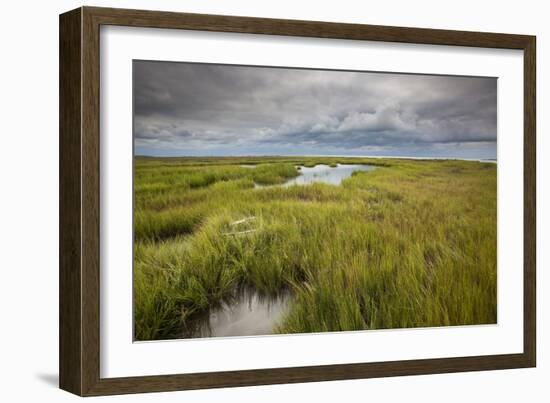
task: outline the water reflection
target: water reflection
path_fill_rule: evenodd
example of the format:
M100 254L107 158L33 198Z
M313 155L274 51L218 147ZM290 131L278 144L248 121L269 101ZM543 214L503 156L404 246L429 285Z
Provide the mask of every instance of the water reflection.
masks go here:
M338 185L345 179L351 176L355 171L370 171L375 169L375 166L363 164L350 165L344 164L338 164L334 167L330 167L329 165L320 164L313 167L308 167L300 166L299 169L301 174L298 176L284 183L282 186L287 187L295 185L305 185L318 182L319 183L326 183L334 185Z
M194 320L185 337L219 337L242 336L273 334L273 330L279 323L289 304L290 295L285 293L275 297L260 296L257 292L249 290L243 290L230 300L224 302L217 307L212 309L201 317Z

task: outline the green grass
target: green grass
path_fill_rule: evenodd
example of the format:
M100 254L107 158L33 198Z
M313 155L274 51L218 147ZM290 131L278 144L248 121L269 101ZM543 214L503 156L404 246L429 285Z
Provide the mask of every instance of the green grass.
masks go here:
M135 159L135 308L135 336L139 341L181 337L197 317L231 297L242 287L250 287L266 297L288 292L292 296L288 310L274 332L289 333L480 324L496 323L496 165L469 161L428 161L387 159L299 157L183 158L139 158ZM333 166L337 163L366 163L379 165L375 171L357 172L338 186L323 184L286 187L254 185L277 185L300 174L295 165L313 166L320 163ZM236 226L231 224L246 217L256 218ZM234 232L256 230L239 235Z

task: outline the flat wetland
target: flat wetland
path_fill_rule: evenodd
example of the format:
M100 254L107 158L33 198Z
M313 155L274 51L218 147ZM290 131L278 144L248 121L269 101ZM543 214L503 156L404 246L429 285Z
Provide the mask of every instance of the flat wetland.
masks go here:
M497 229L496 191L497 187L496 164L473 161L335 157L202 157L168 158L136 157L134 171L134 322L136 340L255 335L486 324L496 323L497 307L496 233Z

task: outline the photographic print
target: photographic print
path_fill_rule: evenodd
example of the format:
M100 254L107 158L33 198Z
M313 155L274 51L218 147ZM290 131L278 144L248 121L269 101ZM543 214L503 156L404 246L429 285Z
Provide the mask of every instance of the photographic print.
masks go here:
M497 322L497 78L491 77L451 76L133 60L134 145L134 337L135 341L372 330L493 324Z

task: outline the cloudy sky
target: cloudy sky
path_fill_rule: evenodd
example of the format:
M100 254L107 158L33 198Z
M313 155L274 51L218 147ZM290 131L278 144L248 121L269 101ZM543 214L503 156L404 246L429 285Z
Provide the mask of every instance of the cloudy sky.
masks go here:
M136 154L160 156L223 155L370 155L474 158L496 158L497 116L497 82L495 78L456 77L256 67L165 62L134 61L134 133Z

